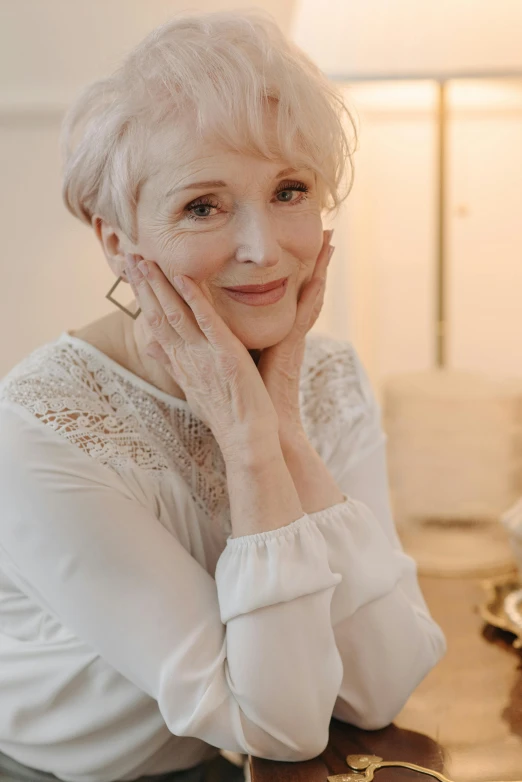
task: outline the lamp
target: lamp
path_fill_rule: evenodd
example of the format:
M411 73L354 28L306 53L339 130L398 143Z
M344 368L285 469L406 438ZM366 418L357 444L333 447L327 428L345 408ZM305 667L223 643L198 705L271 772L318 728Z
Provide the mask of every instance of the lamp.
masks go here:
M511 0L332 0L320 4L315 0L301 0L294 15L293 38L332 80L346 84L410 80L433 80L437 86L437 131L435 315L434 327L436 366L433 371L392 377L384 385L384 408L391 487L399 530L406 548L416 557L420 571L453 574L459 571L493 573L513 565L507 541L498 521L500 513L522 493L522 457L516 443L522 435L519 421L522 404L522 382L493 380L483 375L447 369L448 324L446 311L448 298L446 239L447 232L446 185L448 122L447 92L449 79L522 78L522 48L519 41L522 28L522 2Z
M522 78L522 47L519 40L522 27L522 3L517 0L395 0L327 0L327 4L320 4L315 0L300 0L294 17L293 37L297 44L307 52L329 78L341 83L413 80L433 80L438 84L437 237L436 348L437 364L444 367L447 362L447 335L446 312L447 290L445 250L446 225L445 188L447 121L447 83L450 79L503 78Z

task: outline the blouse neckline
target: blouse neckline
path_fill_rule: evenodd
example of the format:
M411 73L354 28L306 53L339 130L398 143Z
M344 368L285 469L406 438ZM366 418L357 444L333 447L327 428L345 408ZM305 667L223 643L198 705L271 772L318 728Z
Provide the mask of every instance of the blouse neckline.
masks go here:
M124 367L87 341L63 331L59 337L57 342L66 342L79 345L84 349L95 355L113 371L143 390L161 400L169 405L185 410L191 410L188 402L161 390L155 386Z

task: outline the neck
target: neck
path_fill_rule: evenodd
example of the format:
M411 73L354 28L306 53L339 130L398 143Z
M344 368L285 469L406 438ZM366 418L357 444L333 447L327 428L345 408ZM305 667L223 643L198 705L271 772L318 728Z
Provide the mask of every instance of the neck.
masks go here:
M133 321L123 313L122 331L124 348L129 363L134 367L133 372L159 389L182 400L186 400L186 396L182 388L178 385L162 363L145 352L150 340L145 331L142 318Z
M186 396L183 390L175 381L161 362L145 353L148 342L141 319L134 320L120 311L116 311L95 321L80 329L69 331L74 336L78 336L91 344L117 363L147 382L166 393L179 399L186 400ZM247 351L257 367L262 352L261 348Z

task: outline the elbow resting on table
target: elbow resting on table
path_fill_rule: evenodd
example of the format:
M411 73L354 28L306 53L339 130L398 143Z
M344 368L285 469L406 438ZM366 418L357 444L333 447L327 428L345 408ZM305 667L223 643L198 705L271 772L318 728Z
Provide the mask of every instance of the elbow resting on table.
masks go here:
M316 731L306 738L301 731L295 738L295 742L285 744L281 743L275 748L268 749L257 753L248 753L264 759L282 762L300 762L312 759L320 755L326 749L329 739L329 723L324 726L317 726Z
M365 730L379 730L390 725L403 708L413 692L444 655L447 647L445 637L440 628L432 620L428 620L429 632L424 637L424 641L413 658L407 656L388 667L383 662L380 671L375 670L373 675L361 678L356 689L349 693L344 694L342 689L334 708L333 717Z
M337 700L333 713L333 717L341 721L352 725L363 730L379 730L386 727L391 724L404 705L405 700L399 703L387 701L384 695L381 702L371 704L367 702L364 708L356 709L340 697Z
M382 729L391 724L406 702L407 698L402 701L398 704L394 703L375 704L365 710L355 710L343 700L339 698L333 713L333 717L343 722L348 723L363 730L373 731Z
M298 692L289 698L285 718L281 719L281 713L268 715L256 721L258 725L264 725L260 734L256 728L245 726L244 731L246 742L245 750L250 754L264 759L282 762L299 762L309 760L321 754L328 745L330 723L333 705L335 701L335 692L330 691L328 698L300 698Z

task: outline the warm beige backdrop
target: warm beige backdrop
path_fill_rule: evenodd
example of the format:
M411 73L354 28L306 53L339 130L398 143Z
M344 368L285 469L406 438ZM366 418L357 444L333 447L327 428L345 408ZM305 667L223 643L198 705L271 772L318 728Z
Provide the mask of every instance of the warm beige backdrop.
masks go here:
M0 265L0 377L34 347L57 336L64 328L76 328L112 310L104 296L114 280L89 229L70 216L61 204L58 135L62 112L82 85L108 72L134 43L171 13L193 7L171 0L0 0L0 222L3 244ZM357 111L360 133L356 181L352 196L336 221L336 252L331 264L325 308L316 329L355 341L379 394L382 380L391 373L427 369L434 361L433 309L434 233L434 94L431 84L357 87L349 90L349 101ZM522 234L520 227L522 204L522 83L489 85L457 85L452 93L450 169L448 181L450 320L449 354L451 366L501 374L522 375ZM257 5L271 11L285 31L291 32L292 13L298 0L259 0ZM198 9L251 7L253 2L200 0ZM325 23L328 18L329 0L323 0Z

